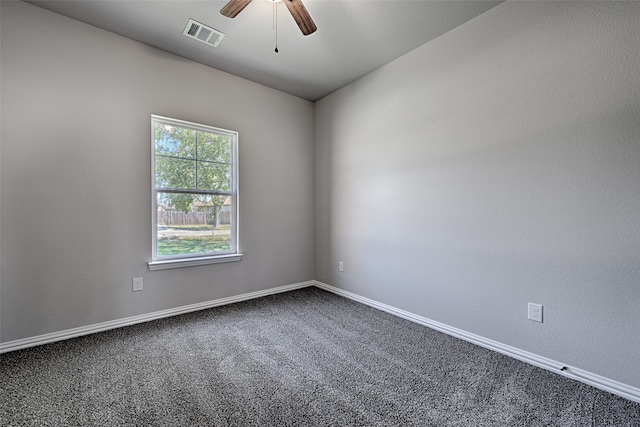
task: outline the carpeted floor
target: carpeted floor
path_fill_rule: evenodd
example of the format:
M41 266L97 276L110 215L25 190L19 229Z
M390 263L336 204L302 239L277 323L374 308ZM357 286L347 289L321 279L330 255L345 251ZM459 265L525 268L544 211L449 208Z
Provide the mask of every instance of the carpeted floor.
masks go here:
M4 426L640 426L640 405L332 294L314 287L285 293L0 355L0 425Z

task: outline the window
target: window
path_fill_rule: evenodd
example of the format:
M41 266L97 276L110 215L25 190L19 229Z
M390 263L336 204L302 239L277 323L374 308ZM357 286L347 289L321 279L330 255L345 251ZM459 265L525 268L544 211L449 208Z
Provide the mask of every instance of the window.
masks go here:
M237 132L158 116L152 116L152 151L153 227L153 258L148 267L152 270L241 260L242 255L238 253L237 161Z

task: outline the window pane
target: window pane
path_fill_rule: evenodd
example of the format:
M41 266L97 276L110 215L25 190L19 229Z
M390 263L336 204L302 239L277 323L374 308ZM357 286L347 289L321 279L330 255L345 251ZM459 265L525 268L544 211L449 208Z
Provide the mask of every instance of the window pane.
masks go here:
M198 162L198 189L203 190L215 190L229 192L231 191L231 165L218 163L202 162Z
M235 254L238 249L236 199L238 190L236 181L237 163L237 133L205 125L152 115L152 135L154 170L153 182L154 188L154 261L178 262L184 259L202 256ZM203 192L219 194L194 194Z
M197 154L198 160L231 164L231 139L229 136L203 132L198 132L197 137Z
M155 122L155 151L156 155L165 155L191 159L195 158L195 151L196 131L184 128Z
M195 189L195 184L196 162L192 160L185 160L173 157L155 156L155 179L157 188L170 188Z
M212 253L220 253L231 252L231 198L227 196L205 196L197 195L159 192L157 196L157 256L169 256Z

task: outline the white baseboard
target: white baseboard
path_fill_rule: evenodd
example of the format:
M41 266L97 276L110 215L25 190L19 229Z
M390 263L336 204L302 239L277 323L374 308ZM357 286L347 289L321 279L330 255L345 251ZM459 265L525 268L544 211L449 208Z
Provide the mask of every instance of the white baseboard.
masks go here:
M54 342L117 328L196 311L243 301L298 289L315 285L313 281L307 281L298 283L219 299L150 313L90 325L66 330L7 342L0 344L0 353L12 351L35 346Z
M572 367L550 359L470 333L376 301L332 286L318 281L312 280L293 284L219 299L115 320L7 342L0 344L0 353L36 346L149 321L243 301L298 289L313 286L364 304L455 337L561 375L640 403L640 389L578 368Z
M376 301L335 287L315 280L312 282L316 287L364 304L455 337L491 350L514 358L535 366L548 370L565 377L573 379L597 388L620 396L633 401L640 403L640 389L581 369L569 366L560 362L479 336L450 326Z

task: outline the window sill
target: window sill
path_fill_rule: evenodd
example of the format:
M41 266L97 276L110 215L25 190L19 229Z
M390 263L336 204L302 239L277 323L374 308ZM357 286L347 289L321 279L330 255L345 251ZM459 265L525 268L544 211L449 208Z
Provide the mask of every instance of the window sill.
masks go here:
M157 270L177 268L202 265L221 263L234 262L242 260L243 254L232 254L228 255L221 255L204 257L184 258L164 260L152 261L148 263L149 269L152 271Z

